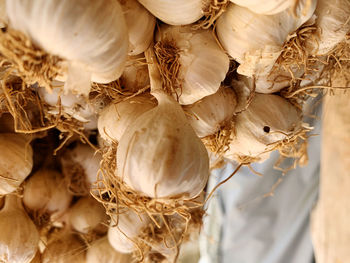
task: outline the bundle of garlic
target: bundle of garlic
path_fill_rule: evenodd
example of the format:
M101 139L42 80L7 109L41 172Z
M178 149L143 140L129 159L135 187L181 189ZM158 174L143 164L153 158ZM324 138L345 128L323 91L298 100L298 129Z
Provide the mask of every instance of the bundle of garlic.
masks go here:
M31 138L25 135L10 133L1 133L0 138L0 195L5 195L15 191L21 184L31 172L33 165L33 152L32 148L30 144Z
M40 85L49 86L52 79L57 78L66 80L65 88L75 93L87 95L90 90L90 81L105 83L115 80L122 74L128 51L127 29L122 9L118 1L107 0L97 1L80 0L73 3L69 0L39 1L33 1L7 0L6 5L7 12L12 30L8 30L2 37L1 53L13 63L29 83L39 82ZM39 52L38 48L42 49L40 57L36 57ZM15 53L14 46L19 51Z
M171 94L178 100L180 104L191 104L201 99L206 96L213 94L219 89L220 85L229 69L229 59L223 50L221 50L211 33L204 30L198 30L194 31L190 26L183 27L162 25L157 33L156 38L155 51L159 63L164 85L167 91Z
M22 205L20 198L14 195L7 195L6 198L4 207L0 211L0 262L9 263L30 263L34 257L38 249L39 238L39 234L34 224L26 213Z
M132 262L132 259L130 254L125 254L117 252L110 244L107 238L105 237L96 241L88 248L86 256L86 262L89 263L117 263L115 262L122 263L128 263Z
M61 174L53 170L42 169L33 174L25 185L23 195L23 202L26 207L27 208L34 212L34 217L40 221L42 215L49 214L51 217L51 221L60 220L60 217L65 213L69 206L72 199L72 195L68 191L64 178Z

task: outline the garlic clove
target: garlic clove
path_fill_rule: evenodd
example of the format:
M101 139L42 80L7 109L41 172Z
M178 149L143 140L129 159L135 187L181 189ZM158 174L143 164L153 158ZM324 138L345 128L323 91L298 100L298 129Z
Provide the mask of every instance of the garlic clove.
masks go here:
M0 195L5 195L10 193L16 190L30 173L32 169L33 165L33 152L32 148L30 144L30 137L21 134L1 133L0 138Z
M68 191L66 184L62 175L54 170L39 170L30 177L24 188L23 197L23 202L25 206L29 209L34 211L39 212L39 214L49 213L51 216L51 220L54 221L64 214L68 208L72 199L72 195Z
M200 19L203 15L202 9L208 4L209 0L175 0L177 1L169 0L140 0L138 1L156 17L166 23L172 25L186 25L191 24L195 22Z
M5 205L0 212L0 262L23 263L30 263L34 257L38 249L39 238L39 234L34 224L24 210L20 199L14 195L6 195Z
M221 87L215 94L205 97L201 100L197 102L192 105L187 105L183 107L184 111L187 113L186 116L198 137L202 138L211 135L215 133L224 125L233 118L235 111L237 102L235 93L232 89L225 87Z
M105 237L96 241L88 248L86 258L86 262L89 263L128 263L132 262L132 258L130 254L125 254L117 252L109 243L108 239Z
M156 22L156 18L136 0L119 0L120 3L123 9L125 19L128 30L129 40L129 55L137 55L144 52L148 48L151 43L153 39L153 34Z
M157 33L156 38L157 42L155 46L155 51L160 65L160 69L165 85L171 88L171 92L176 99L183 105L191 104L205 97L215 93L220 87L221 83L224 79L229 68L229 58L225 53L218 45L213 36L209 31L203 30L193 30L191 26L181 27L162 25Z
M74 204L70 210L69 215L69 220L72 227L77 231L81 233L86 234L93 232L100 234L104 234L107 230L106 226L107 222L107 216L104 208L101 204L91 197L82 197Z
M139 116L155 107L155 103L150 95L140 95L115 104L111 104L103 109L99 116L98 123L98 127L99 133L104 140L110 143L120 141L120 140L125 131L126 132L129 127Z
M188 198L195 197L202 191L206 184L208 177L209 161L207 152L204 146L197 136L188 122L184 113L180 105L162 91L153 91L152 94L158 99L158 106L146 112L137 118L123 135L119 142L117 153L117 168L116 173L125 183L133 189L152 198L166 198L174 196L182 196Z

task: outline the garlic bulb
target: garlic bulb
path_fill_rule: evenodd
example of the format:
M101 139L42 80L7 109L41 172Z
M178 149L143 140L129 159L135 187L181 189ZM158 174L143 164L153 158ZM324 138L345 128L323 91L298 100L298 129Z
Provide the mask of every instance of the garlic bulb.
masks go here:
M85 82L80 78L84 78L86 82L91 81L102 83L106 83L117 79L122 73L127 56L128 48L127 29L121 6L118 1L108 0L95 1L85 0L72 1L68 0L30 0L26 1L16 0L6 0L6 7L11 26L15 29L24 33L38 46L50 54L58 56L68 61L68 74L67 81L81 83ZM90 89L89 85L82 87L76 87L73 85L70 89L82 94L87 94ZM62 71L62 76L66 73Z
M129 55L137 55L145 51L151 43L153 39L153 34L156 22L156 18L151 14L136 0L119 0L122 7L125 19L128 30L129 40Z
M311 6L307 9L307 13L304 14L304 8L309 0L302 0L298 5L296 11L296 17L289 9L274 15L259 15L254 13L247 8L241 7L237 5L230 4L227 10L217 21L216 29L219 40L231 57L241 64L236 71L243 75L250 76L269 73L276 60L282 51L282 47L288 36L298 28L311 17L315 9L317 1L312 0Z
M5 133L1 133L0 138L0 195L5 195L10 193L16 190L30 173L32 169L33 165L33 152L32 148L30 144L30 138L24 135L18 134Z
M97 118L96 111L95 107L91 104L83 97L79 95L76 95L70 92L63 93L63 90L59 87L54 87L50 93L43 87L39 87L38 91L41 98L43 100L48 104L54 108L49 111L49 113L54 114L58 114L59 110L58 104L60 98L62 108L65 113L83 123L85 128L91 130L97 128Z
M68 208L73 197L69 194L63 176L59 173L53 170L39 170L30 177L24 188L23 197L23 202L26 207L34 211L38 211L40 213L48 213L52 215L52 219L55 220L65 212Z
M82 176L89 187L96 182L99 169L100 169L100 163L102 159L101 153L97 152L88 145L87 144L77 143L76 147L72 149L67 151L64 155L61 161L62 166L65 173L68 173L68 178L70 172L71 166L78 165L82 168L84 173Z
M0 212L0 262L9 263L30 263L37 251L39 240L39 234L34 224L24 210L20 199L13 195L6 196L5 205Z
M129 127L139 116L155 107L155 103L150 95L140 95L129 99L116 104L111 104L104 108L99 117L98 122L98 129L100 134L102 138L108 142L116 141L117 143L121 138L124 133Z
M132 209L118 215L118 218L114 218L111 223L111 225L108 231L108 239L111 246L117 251L124 253L130 253L137 249L136 244L138 241L138 237L143 229L150 223L149 217L145 214L137 215Z
M86 261L85 249L84 245L75 235L66 233L59 237L49 242L42 256L42 263L85 263Z
M89 263L128 263L132 262L132 259L130 254L125 254L117 252L109 243L108 239L105 237L100 239L95 242L88 248L86 258L86 262Z
M206 96L213 94L219 89L221 83L224 79L229 68L229 59L223 50L221 50L210 31L202 30L193 31L190 26L183 27L179 27L163 25L157 34L156 39L158 42L155 47L155 51L158 57L160 64L161 72L167 79L171 79L173 88L172 92L175 92L174 97L177 98L180 104L191 104L201 99ZM169 69L169 60L173 60L172 63Z
M145 59L144 54L140 55L129 57L129 60L127 61L125 69L120 79L121 84L127 91L136 92L150 85L148 69Z
M197 196L205 187L208 177L209 162L207 152L204 146L197 136L188 122L184 113L180 105L169 96L160 90L151 92L158 99L158 106L146 112L137 118L129 127L128 132L124 133L119 142L117 154L117 175L121 177L127 185L133 189L153 198L162 198L182 195L189 198Z
M295 1L296 0L270 0L264 1L262 4L261 0L229 0L232 2L236 4L241 6L246 7L252 11L253 12L258 14L271 15L276 14L283 11L291 6L292 6Z
M346 35L350 29L350 24L348 20L350 13L350 2L347 0L338 0L332 1L322 0L318 0L317 9L316 7L315 13L317 17L316 20L316 25L318 29L314 36L309 38L307 44L306 44L309 51L312 55L325 55L329 53L336 45L345 39Z
M73 228L78 232L86 234L92 231L99 233L103 233L107 230L104 224L108 223L107 222L107 216L104 208L101 204L91 197L81 197L73 206L70 210L69 216L69 220Z
M229 150L223 154L225 157L230 159L237 160L242 157L247 157L257 158L268 150L270 145L287 138L288 135L296 131L301 125L301 114L294 106L284 99L276 95L256 93L249 107L244 111L237 115L235 122L235 133L229 146Z
M175 0L138 0L143 5L156 17L166 23L172 25L186 25L191 24L195 22L200 19L203 15L203 10L210 1L206 0Z
M192 105L184 106L183 108L190 123L196 133L198 137L202 138L215 133L219 130L222 125L231 120L235 112L237 102L235 93L232 89L225 87L221 87L218 92L212 95L205 97L201 100Z

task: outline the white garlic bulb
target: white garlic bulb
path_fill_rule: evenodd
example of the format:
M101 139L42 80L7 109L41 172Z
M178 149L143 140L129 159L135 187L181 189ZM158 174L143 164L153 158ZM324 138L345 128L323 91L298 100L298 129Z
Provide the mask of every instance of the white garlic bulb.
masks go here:
M120 79L121 84L127 91L136 92L150 85L148 69L144 55L142 54L143 55L131 56L133 57L130 56L128 62L127 60L126 66Z
M51 214L52 221L59 218L68 208L72 199L71 195L68 191L63 176L59 173L53 170L39 170L30 177L24 188L23 197L23 202L26 207L34 211L38 211L40 213L47 213Z
M186 25L191 24L195 22L200 19L203 15L203 8L208 4L209 0L175 0L138 0L143 5L156 17L166 23L172 25Z
M217 132L225 123L231 120L235 112L237 102L235 93L232 89L225 87L221 87L215 94L205 97L201 100L192 105L188 105L183 107L184 111L187 113L187 117L191 125L196 133L198 137L202 138L213 134Z
M118 0L122 6L125 19L128 30L129 42L129 55L137 55L145 51L151 43L153 39L153 34L156 22L156 18L147 10L136 0Z
M103 109L99 116L98 123L98 127L99 133L103 139L109 142L115 141L119 142L123 134L127 131L129 127L139 116L157 106L154 100L152 100L152 96L146 95L140 95L115 104L111 104Z
M201 99L206 96L213 94L220 88L220 84L224 79L229 68L229 58L225 53L218 45L213 36L209 31L203 30L198 30L194 31L190 26L183 27L162 25L157 33L156 39L160 48L158 52L155 45L155 51L159 59L163 52L168 56L177 57L177 62L179 66L178 72L172 72L177 75L171 76L179 83L172 83L176 89L173 97L178 98L179 103L184 105L191 104ZM163 75L168 73L164 70L169 58L165 57L164 62L160 61L160 67ZM174 63L174 68L177 68Z
M292 6L295 1L296 0L267 0L263 2L260 1L262 0L229 0L232 2L238 5L249 8L252 12L259 14L270 15L276 14L283 11L288 8Z
M42 263L86 263L86 249L84 245L75 235L69 233L65 233L56 239L49 241L45 250L42 256Z
M39 87L38 90L40 97L48 104L53 107L48 113L54 114L58 114L59 110L60 110L58 104L60 98L61 102L61 105L64 112L65 113L83 123L85 128L91 130L97 128L97 116L95 107L87 101L84 97L80 95L76 95L69 91L63 92L62 88L58 87L54 87L50 93L43 87Z
M148 226L150 222L150 218L146 214L142 214L138 215L133 210L128 210L119 214L117 218L112 218L111 226L108 231L108 239L111 246L117 251L124 253L130 253L137 249L136 244L138 241L138 237L143 229Z
M88 248L86 258L86 262L89 263L128 263L132 262L132 258L130 254L125 254L117 252L109 243L108 239L105 237L96 241Z
M33 152L32 148L30 144L30 138L24 135L19 134L5 133L0 133L0 138L0 195L5 195L10 193L16 190L31 172L33 165Z
M312 0L311 4L307 10L307 14L303 12L308 0L302 0L298 5L296 11L296 17L289 9L274 15L259 15L254 13L247 8L241 7L237 5L230 4L227 10L217 21L216 29L219 40L231 57L241 64L237 70L241 75L251 76L264 73L269 73L276 60L282 51L282 47L288 36L309 19L313 14L316 7L317 0Z
M76 164L80 165L84 172L83 177L89 188L90 186L96 182L99 169L100 169L100 163L102 159L101 153L97 152L90 146L86 144L78 143L73 149L69 150L65 153L61 161L62 166L66 166L68 169L63 168L65 172L69 174L69 166Z
M127 29L121 6L118 1L108 0L95 1L85 0L72 1L68 0L29 0L25 1L17 0L7 0L6 5L8 16L10 21L11 27L28 35L33 42L47 52L53 55L56 55L68 61L68 80L70 79L82 84L82 79L77 79L78 77L86 79L87 82L92 81L102 83L106 83L115 80L122 74L128 51ZM81 94L88 94L89 87L84 87L72 87L72 89Z
M336 45L345 39L346 35L350 29L350 24L348 20L350 13L350 2L347 0L336 0L332 1L322 0L318 0L317 7L315 11L316 19L316 25L318 29L318 32L307 40L307 47L309 51L312 55L325 55L329 53Z
M99 233L103 233L107 230L105 226L107 222L107 216L105 212L105 208L101 204L91 197L82 197L74 204L70 210L69 215L69 220L72 227L78 232L86 234L92 231Z
M24 210L20 198L14 195L7 195L4 206L0 212L0 262L9 263L30 263L34 257L38 249L39 238L39 234L34 224Z
M257 158L268 150L270 145L287 138L287 136L296 131L301 125L301 113L294 106L284 99L276 95L268 94L262 94L256 93L249 107L244 111L237 115L235 122L235 133L231 142L230 143L228 151L224 153L224 157L234 160L239 160L240 157L249 156L247 157Z
M158 106L146 112L137 118L129 127L128 132L124 133L119 142L117 154L117 167L116 174L128 185L133 189L152 198L163 198L175 196L182 196L190 198L196 196L202 191L206 184L208 177L209 162L207 152L204 146L197 136L188 122L182 109L176 101L162 91L158 90L151 93L158 99Z

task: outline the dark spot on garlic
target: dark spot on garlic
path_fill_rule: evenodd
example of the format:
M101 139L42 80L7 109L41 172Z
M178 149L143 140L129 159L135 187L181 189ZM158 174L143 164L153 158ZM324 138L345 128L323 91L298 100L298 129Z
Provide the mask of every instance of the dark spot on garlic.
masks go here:
M269 133L270 131L270 127L268 126L264 126L263 128L264 132Z

